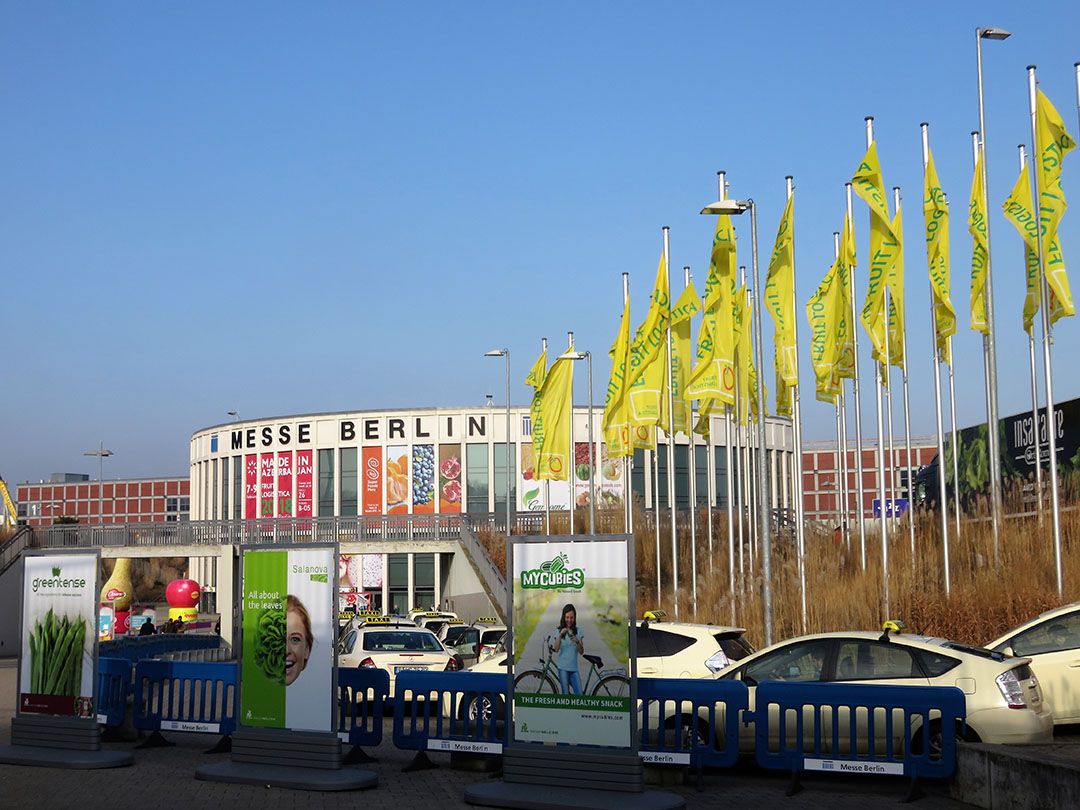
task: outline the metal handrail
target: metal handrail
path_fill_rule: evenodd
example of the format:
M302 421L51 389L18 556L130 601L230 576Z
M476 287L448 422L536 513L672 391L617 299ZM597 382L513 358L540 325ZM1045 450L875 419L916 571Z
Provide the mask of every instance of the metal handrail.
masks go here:
M34 534L29 526L21 526L19 530L0 546L0 574L7 570L19 557L24 549L33 544Z

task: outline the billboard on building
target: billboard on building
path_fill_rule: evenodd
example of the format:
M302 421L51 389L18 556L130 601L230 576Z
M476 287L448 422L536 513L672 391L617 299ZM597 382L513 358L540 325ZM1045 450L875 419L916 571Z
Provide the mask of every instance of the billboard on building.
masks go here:
M461 513L462 491L462 483L461 444L440 444L439 449L439 467L438 471L439 479L438 483L439 513Z
M413 445L412 456L412 501L414 514L429 514L435 511L435 446L430 444Z
M362 447L362 514L369 515L378 515L383 513L382 486L382 447Z
M296 452L296 517L313 517L313 454L311 450L302 450Z
M24 558L18 713L94 718L95 652L97 624L98 586L97 579L99 558L96 553L29 555Z
M386 463L385 467L386 487L386 513L391 514L408 514L410 504L410 476L408 447L404 445L393 445L386 448Z
M293 517L293 497L292 493L293 487L293 455L292 451L277 452L276 496L277 506L277 517Z
M337 610L336 566L338 554L333 546L243 550L242 568L242 642L240 704L242 724L256 727L319 731L333 730L334 660L334 638Z

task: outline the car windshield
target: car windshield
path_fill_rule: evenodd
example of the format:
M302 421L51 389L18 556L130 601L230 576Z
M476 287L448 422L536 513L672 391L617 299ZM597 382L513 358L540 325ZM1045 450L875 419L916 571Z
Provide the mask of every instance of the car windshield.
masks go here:
M423 631L377 631L365 633L363 647L365 651L374 652L438 652L443 651L443 647L432 633Z

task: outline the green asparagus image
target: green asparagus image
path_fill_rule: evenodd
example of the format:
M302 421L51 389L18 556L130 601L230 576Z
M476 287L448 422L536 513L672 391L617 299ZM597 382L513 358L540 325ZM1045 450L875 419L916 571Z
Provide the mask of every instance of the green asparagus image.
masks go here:
M86 620L80 616L70 619L66 615L59 620L51 608L43 619L37 622L30 637L31 671L30 692L38 694L79 696L82 677L83 653L86 635Z

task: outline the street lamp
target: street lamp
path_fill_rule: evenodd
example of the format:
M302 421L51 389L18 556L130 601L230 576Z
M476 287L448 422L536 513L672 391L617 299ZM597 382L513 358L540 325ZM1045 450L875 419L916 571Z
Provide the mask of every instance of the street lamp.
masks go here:
M234 417L235 421L239 421L239 415L238 411L234 410L227 412L227 415Z
M761 294L754 294L753 327L756 348L758 413L757 430L759 461L757 468L757 485L759 533L762 549L761 557L763 585L763 620L766 647L772 644L773 617L771 575L771 530L767 488L764 374L763 350L761 328ZM757 212L754 200L721 199L706 206L699 212L704 215L739 215L749 210L751 221L751 241L754 290L760 291L757 239Z
M985 231L986 247L985 299L987 333L984 339L987 374L987 398L989 469L991 489L992 525L995 565L1000 565L999 533L1002 507L999 436L998 431L998 395L996 349L996 329L995 322L989 223ZM1001 41L1011 37L1006 29L978 27L976 31L977 77L982 193L983 211L989 210L986 151L982 57L982 43L983 39Z
M105 457L112 456L113 452L107 449L99 441L99 446L98 450L85 452L83 456L95 456L99 458L99 477L98 481L99 499L99 509L98 514L99 520L99 524L103 524L103 485L102 480L103 460Z
M594 428L594 410L592 364L592 356L590 351L581 352L569 351L561 355L558 359L581 360L587 360L589 398L588 423L588 442L590 469L589 492L589 508L590 534L595 534L595 503L596 499L595 482L597 467L595 453Z
M511 415L511 387L510 364L510 352L508 348L490 350L483 355L487 357L505 357L506 411L506 530L508 543L511 534L512 522L512 511L513 507L511 494L512 486L511 478L512 468L512 456L511 431L512 426Z

